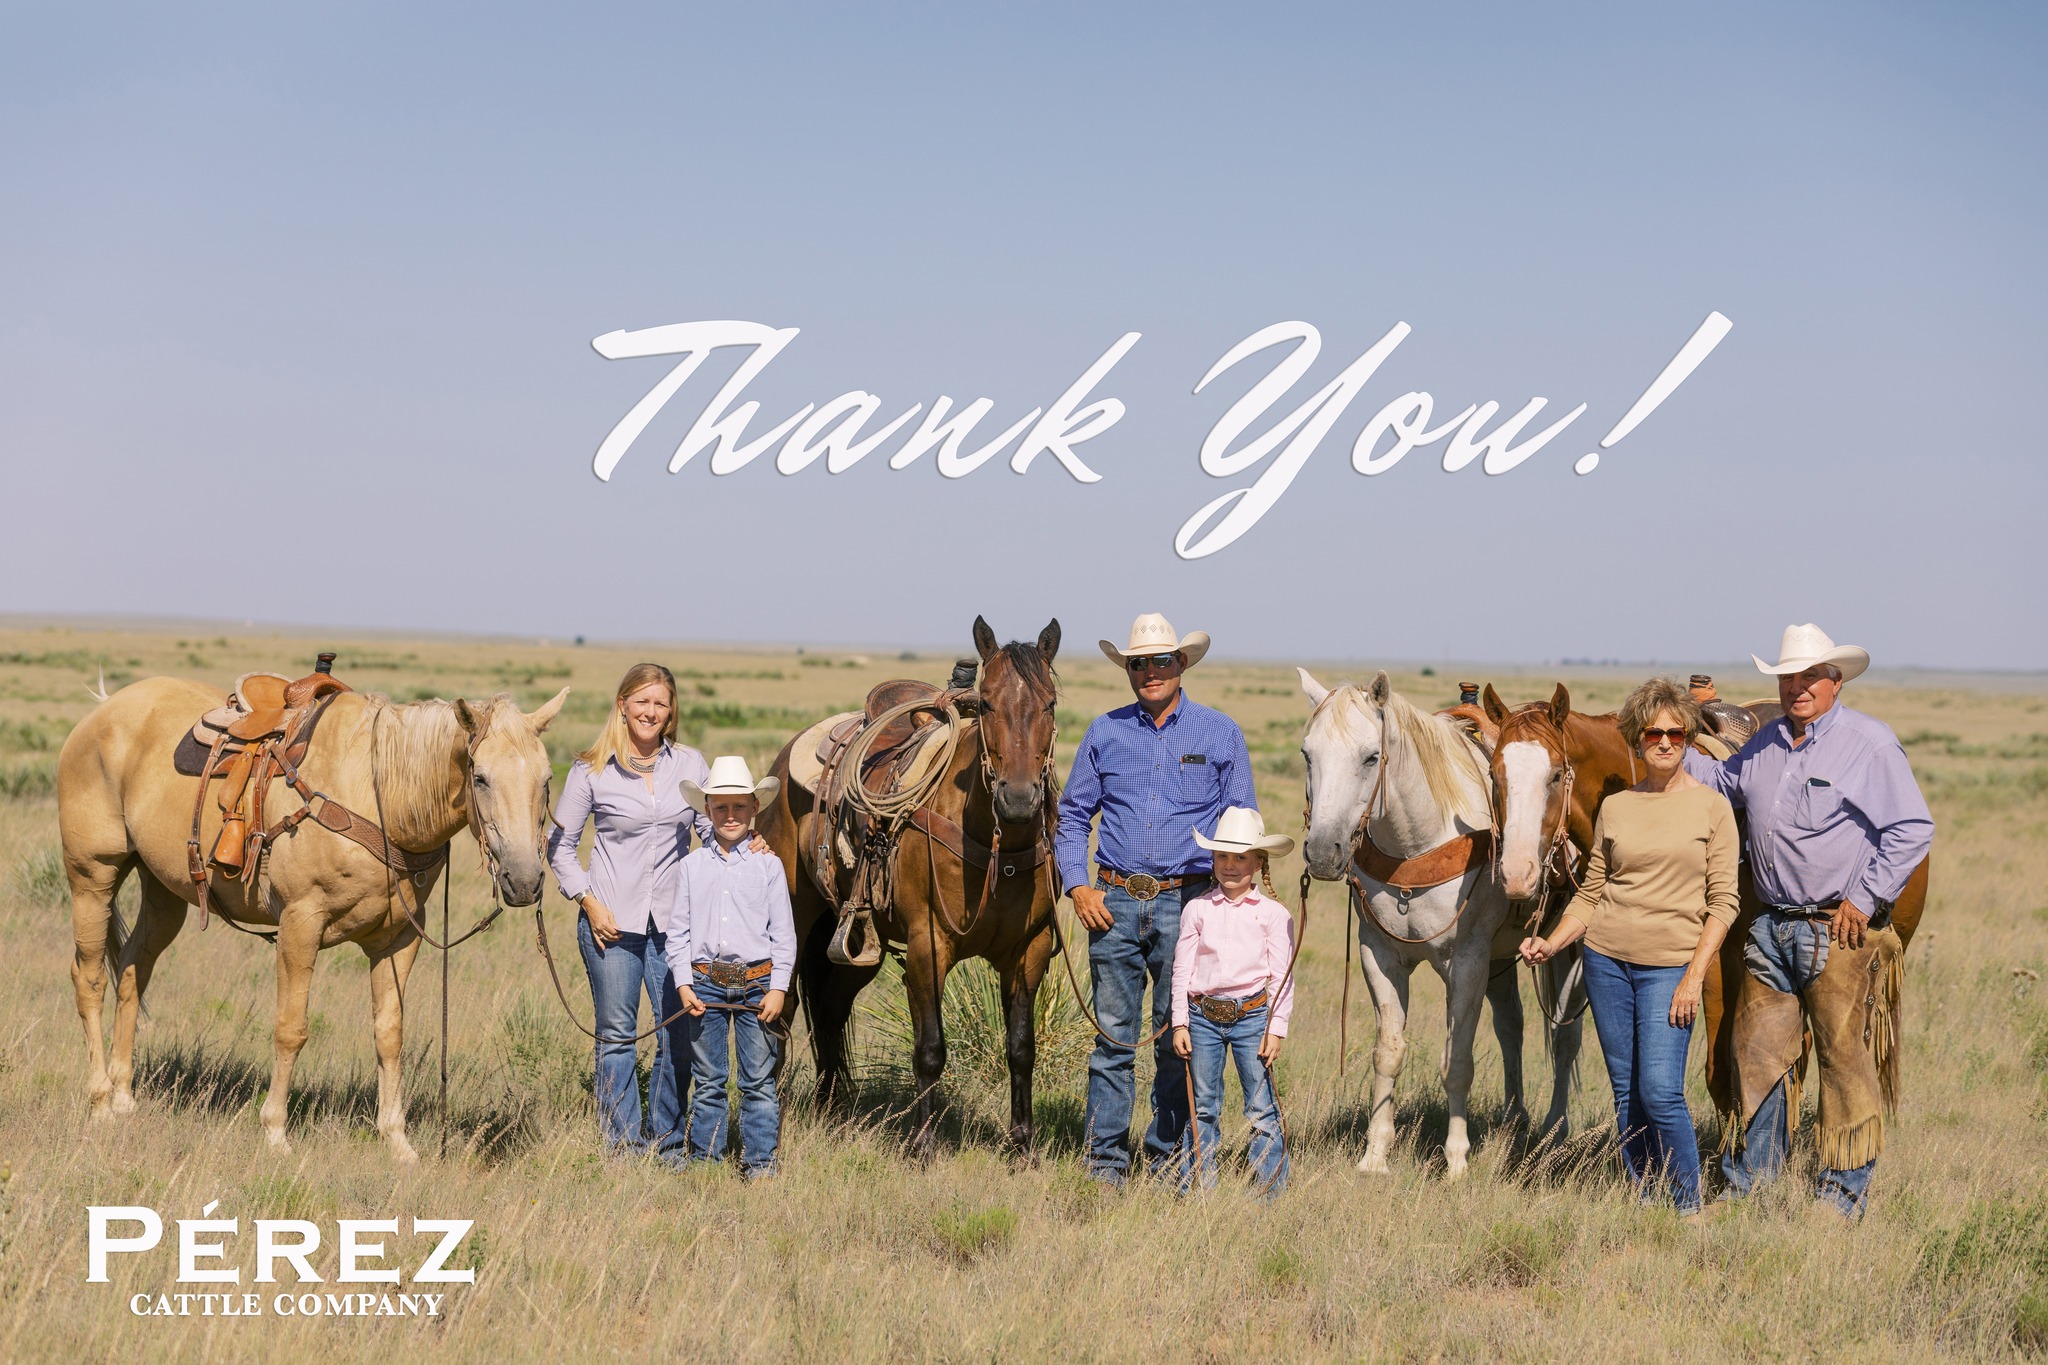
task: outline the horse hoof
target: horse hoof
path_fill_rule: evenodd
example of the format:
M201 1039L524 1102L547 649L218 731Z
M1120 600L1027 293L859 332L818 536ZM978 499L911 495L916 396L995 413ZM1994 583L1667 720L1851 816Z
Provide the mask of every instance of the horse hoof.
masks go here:
M136 1106L132 1094L124 1091L115 1094L110 1101L111 1113L115 1115L126 1115L132 1113Z
M396 1139L391 1143L393 1160L400 1165L412 1165L417 1163L418 1159L417 1151L407 1142L402 1139Z
M1455 1157L1447 1157L1446 1181L1460 1181L1467 1174L1468 1164L1463 1154Z
M1369 1153L1357 1164L1357 1170L1362 1173L1376 1175L1390 1175L1390 1167L1385 1154Z
M268 1150L279 1155L289 1155L292 1151L292 1147L282 1130L266 1130L266 1143Z

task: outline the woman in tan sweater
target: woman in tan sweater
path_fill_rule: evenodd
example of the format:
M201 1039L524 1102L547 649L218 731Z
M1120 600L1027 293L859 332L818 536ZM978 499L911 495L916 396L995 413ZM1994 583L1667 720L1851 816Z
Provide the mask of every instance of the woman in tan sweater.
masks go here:
M1730 802L1684 773L1681 757L1702 724L1698 706L1679 684L1659 677L1635 689L1619 712L1622 734L1642 758L1646 774L1634 788L1608 797L1599 809L1582 887L1549 937L1525 940L1522 955L1539 963L1583 936L1585 984L1613 1089L1625 1167L1637 1186L1662 1178L1682 1216L1696 1214L1701 1206L1698 1144L1684 1093L1687 1053L1707 969L1737 915L1739 842Z

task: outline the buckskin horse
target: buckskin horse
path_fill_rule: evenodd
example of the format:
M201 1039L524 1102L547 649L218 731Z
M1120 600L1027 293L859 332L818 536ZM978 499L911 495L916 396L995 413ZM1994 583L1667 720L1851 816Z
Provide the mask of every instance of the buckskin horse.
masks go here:
M531 906L541 895L550 762L541 738L569 691L524 715L506 694L482 702L434 700L402 705L346 690L325 698L301 758L258 784L270 809L298 808L269 828L267 844L237 877L206 873L187 849L215 848L225 821L197 775L180 771L173 755L198 718L224 702L219 688L160 676L140 681L106 698L75 727L58 755L57 790L64 861L71 892L75 951L71 972L90 1061L89 1100L95 1119L129 1112L136 1016L159 956L182 929L187 905L205 904L212 914L275 938L277 973L272 1078L259 1116L270 1147L286 1152L287 1099L293 1066L306 1039L309 991L317 952L352 941L368 956L378 1076L377 1127L397 1161L413 1162L401 1092L403 989L418 950L418 912L447 866L446 845L465 826L475 834L503 903ZM124 942L113 917L114 896L131 873L141 881L140 914ZM110 966L117 998L110 1068L103 1050L100 1015Z
M1449 1122L1444 1155L1452 1178L1464 1174L1470 1147L1467 1114L1479 1002L1487 994L1494 938L1507 913L1507 902L1493 876L1490 854L1493 835L1484 762L1479 748L1453 720L1421 711L1393 690L1383 670L1363 689L1346 683L1330 690L1299 669L1302 690L1314 706L1302 742L1309 807L1304 853L1309 874L1318 880L1346 880L1358 893L1362 963L1377 1013L1372 1107L1361 1171L1384 1174L1395 1133L1393 1093L1405 1057L1409 980L1416 967L1427 961L1446 984L1447 1023L1444 1075ZM1520 1009L1515 1009L1511 1076L1519 1081ZM1559 1096L1570 1075L1569 1062L1560 1067Z
M1510 709L1489 683L1481 700L1486 718L1499 729L1492 760L1493 796L1501 827L1500 865L1508 894L1519 901L1545 897L1547 909L1561 910L1574 885L1566 846L1583 858L1590 847L1598 808L1607 795L1632 787L1642 772L1622 734L1616 713L1587 715L1572 711L1569 690L1559 682L1549 702L1535 701ZM1702 1027L1708 1041L1704 1073L1711 1098L1724 1123L1724 1144L1738 1131L1739 1094L1734 1075L1733 1015L1744 972L1743 946L1758 906L1747 855L1740 865L1741 910L1703 982ZM1929 861L1922 860L1897 898L1891 923L1900 938L1901 965L1879 981L1884 1026L1871 1032L1887 1103L1897 1102L1903 951L1909 945L1925 907L1929 878ZM1759 728L1781 714L1775 701L1744 706ZM1804 1056L1795 1074L1804 1074Z
M946 1061L941 1005L946 975L962 958L983 957L996 969L1004 1011L1011 1105L1008 1142L1028 1153L1033 1141L1032 1084L1036 1053L1034 1006L1055 946L1054 910L1059 889L1053 855L1057 681L1051 665L1061 638L1056 619L1031 643L998 644L986 622L977 617L972 633L981 664L979 689L941 689L915 682L885 683L873 691L863 726L915 711L954 715L951 749L919 804L899 818L868 822L863 885L881 888L870 903L875 934L902 950L904 986L914 1027L912 1149L920 1157L934 1150L934 1098ZM839 1103L848 1082L848 1024L856 997L880 969L879 951L868 964L832 960L840 908L855 896L856 869L836 852L845 786L868 776L858 759L827 770L819 792L792 778L792 759L827 728L819 725L785 745L770 768L782 785L756 827L783 860L790 883L799 949L799 993L807 1016L822 1102Z

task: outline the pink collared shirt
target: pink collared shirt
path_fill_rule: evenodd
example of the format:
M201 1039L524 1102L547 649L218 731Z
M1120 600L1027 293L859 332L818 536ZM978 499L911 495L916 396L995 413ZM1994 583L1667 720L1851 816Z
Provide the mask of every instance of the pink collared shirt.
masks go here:
M1175 1027L1188 1025L1190 994L1243 998L1255 995L1262 989L1280 991L1270 1008L1270 1032L1285 1037L1293 1001L1293 981L1282 985L1293 949L1293 926L1285 907L1254 889L1238 902L1229 901L1218 888L1184 905L1173 970L1171 1020Z

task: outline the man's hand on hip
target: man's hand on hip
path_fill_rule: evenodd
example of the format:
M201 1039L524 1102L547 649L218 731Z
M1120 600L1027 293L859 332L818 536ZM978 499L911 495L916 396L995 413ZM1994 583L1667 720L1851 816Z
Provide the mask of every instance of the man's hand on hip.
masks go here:
M1849 901L1845 899L1840 904L1831 922L1830 933L1831 940L1847 948L1854 949L1863 946L1869 917L1860 911Z
M1113 919L1107 908L1105 894L1100 888L1092 885L1075 887L1071 894L1076 914L1083 926L1093 932L1107 931L1112 927Z

